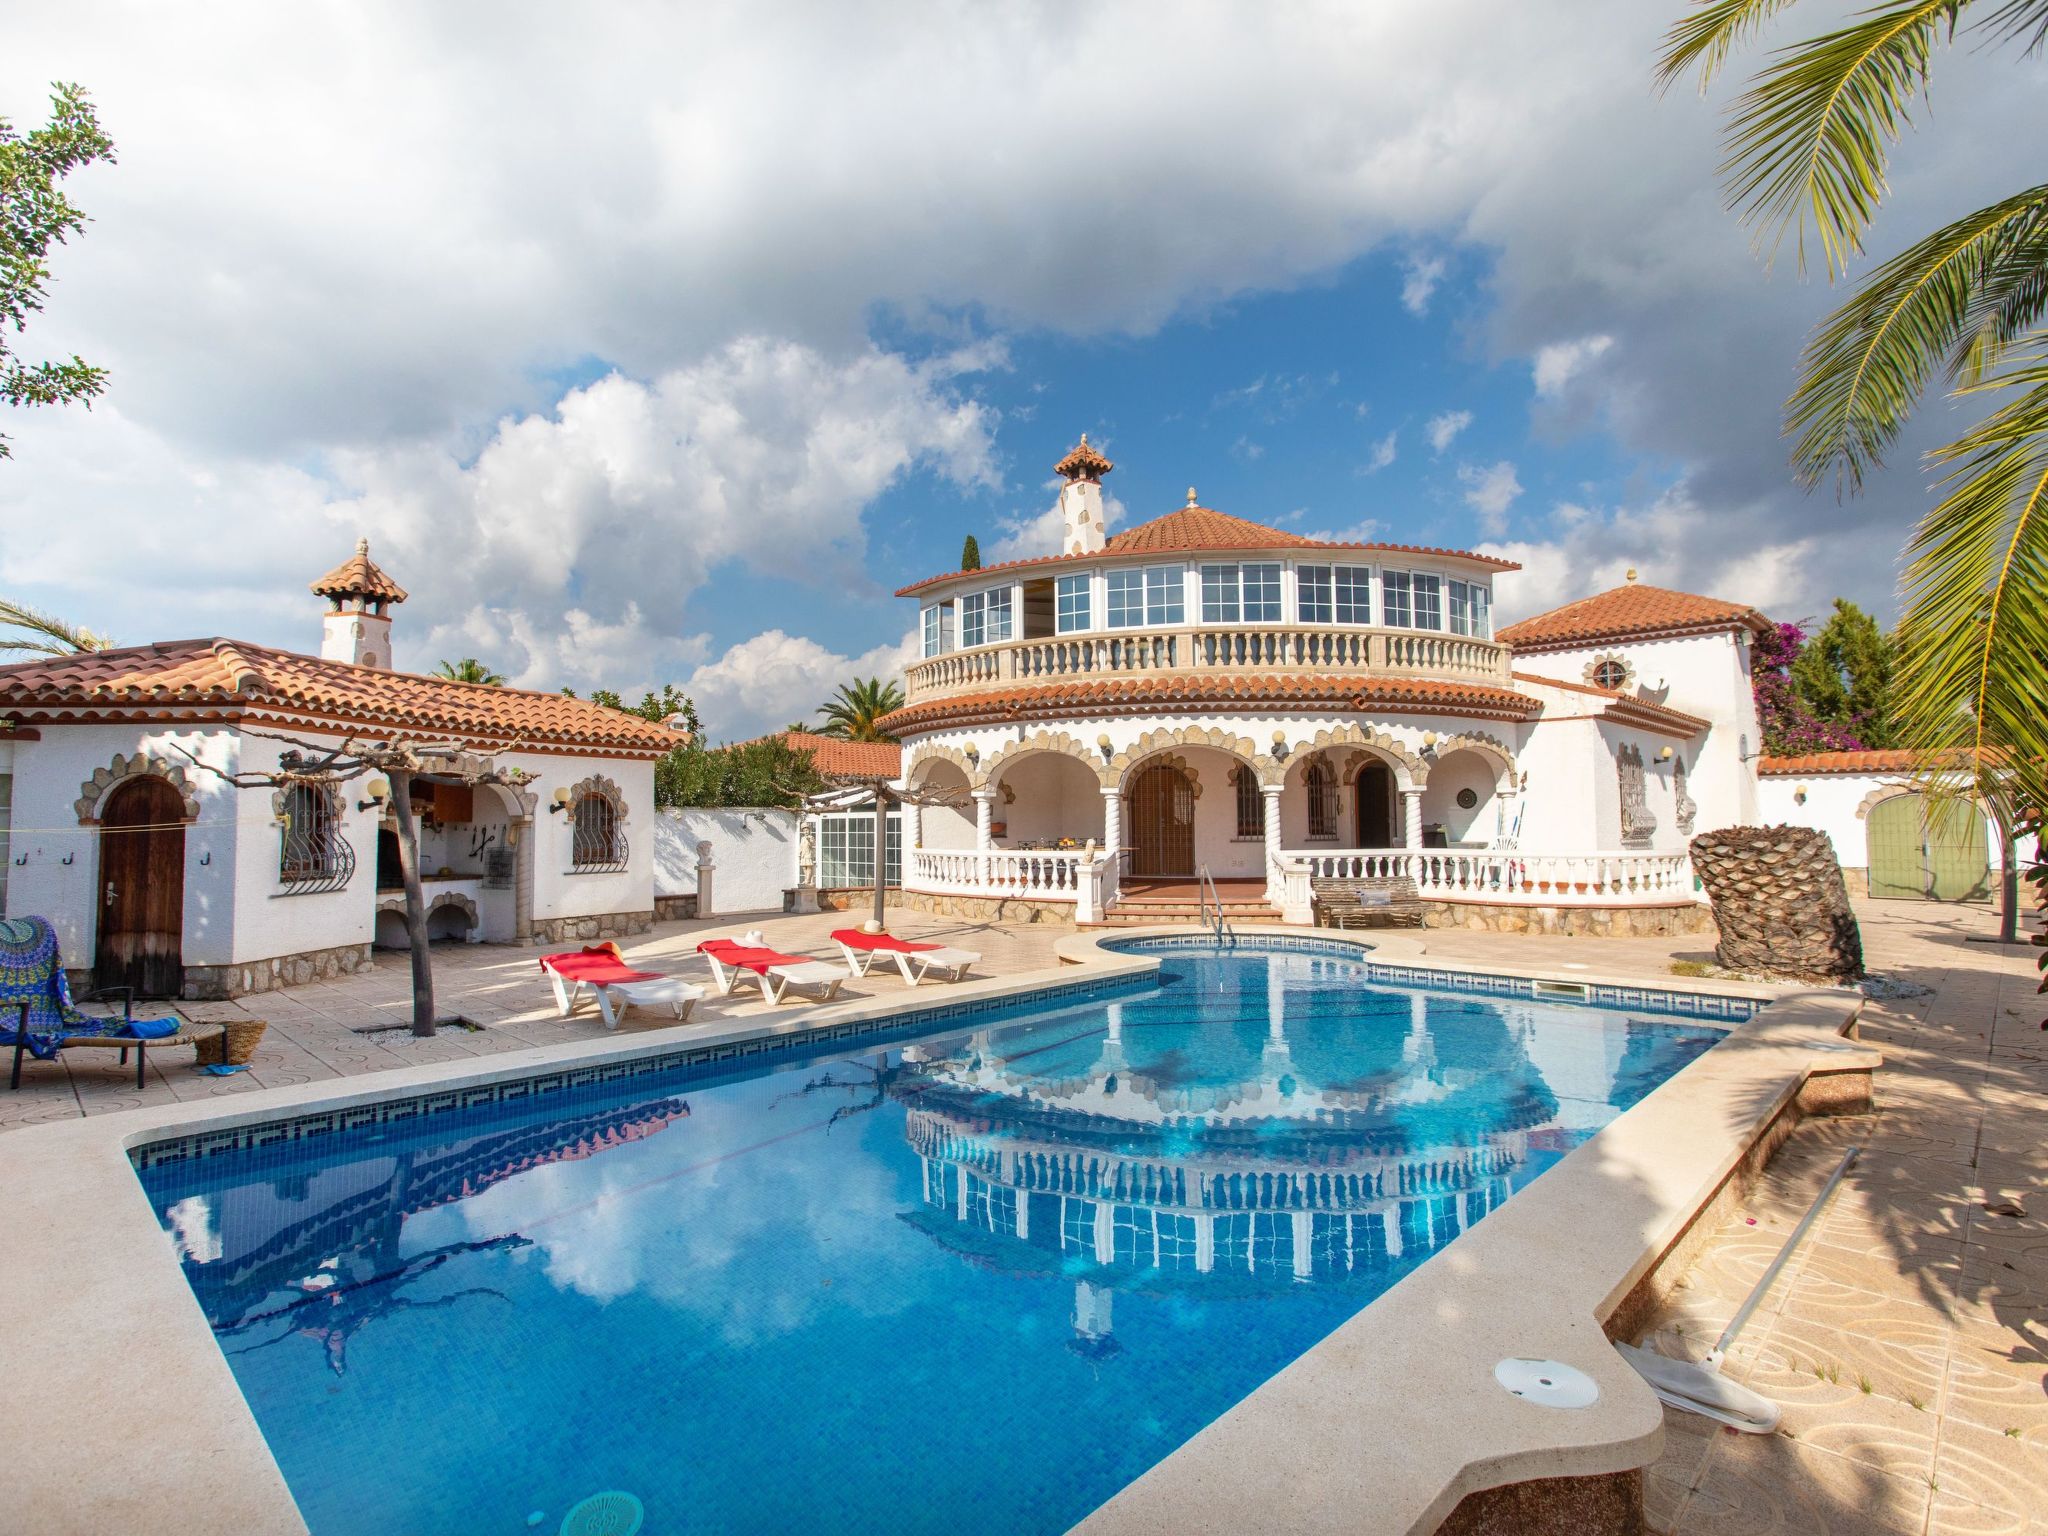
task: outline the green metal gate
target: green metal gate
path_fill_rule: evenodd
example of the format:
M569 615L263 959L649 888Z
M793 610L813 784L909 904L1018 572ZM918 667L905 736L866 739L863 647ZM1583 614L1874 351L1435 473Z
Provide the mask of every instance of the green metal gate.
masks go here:
M1867 827L1870 896L1877 898L1951 901L1982 901L1990 898L1988 847L1983 816L1975 805L1960 801L1937 804L1917 792L1882 800L1868 812Z

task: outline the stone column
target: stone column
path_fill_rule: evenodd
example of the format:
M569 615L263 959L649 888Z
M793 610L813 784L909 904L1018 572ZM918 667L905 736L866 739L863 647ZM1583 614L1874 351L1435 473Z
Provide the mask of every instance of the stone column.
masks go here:
M709 840L702 840L696 844L697 868L697 914L699 918L708 917L716 910L713 901L713 885L714 869L713 846Z
M1117 860L1119 870L1124 838L1122 822L1121 789L1116 786L1104 786L1101 791L1104 801L1104 828L1103 841L1105 849Z
M976 825L976 848L980 851L992 850L993 805L998 791L992 786L971 791L975 803Z
M1281 784L1262 784L1263 829L1267 880L1266 899L1269 904L1279 905L1284 899L1284 877L1282 871Z
M1421 806L1423 791L1418 789L1402 789L1404 820L1404 846L1411 851L1422 848L1422 815Z
M910 850L921 846L921 804L906 800L899 803L902 817L901 835L906 867Z

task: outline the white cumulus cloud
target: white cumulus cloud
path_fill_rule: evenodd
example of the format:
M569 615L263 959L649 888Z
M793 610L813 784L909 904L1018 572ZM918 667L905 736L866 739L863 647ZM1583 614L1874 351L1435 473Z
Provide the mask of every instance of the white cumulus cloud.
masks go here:
M1553 397L1561 393L1569 382L1610 349L1614 343L1614 337L1597 333L1572 341L1543 346L1536 352L1533 368L1534 390L1539 397Z
M1448 270L1448 262L1442 257L1425 258L1418 255L1409 258L1404 264L1401 302L1408 312L1419 317L1426 315L1433 294Z
M1372 444L1365 472L1369 474L1376 473L1394 463L1397 456L1398 429L1389 432Z
M841 684L861 676L901 681L903 669L918 653L915 633L857 656L840 655L815 641L775 628L749 638L691 672L681 686L692 698L711 738L719 742L746 739L795 723L816 726L816 712Z
M1505 530L1508 510L1523 491L1513 462L1502 460L1488 466L1461 465L1457 472L1459 481L1464 488L1463 499L1477 514L1482 528L1487 534L1496 536Z
M1455 410L1441 413L1429 419L1424 428L1426 438L1434 454L1441 455L1459 435L1471 425L1475 416L1470 410Z

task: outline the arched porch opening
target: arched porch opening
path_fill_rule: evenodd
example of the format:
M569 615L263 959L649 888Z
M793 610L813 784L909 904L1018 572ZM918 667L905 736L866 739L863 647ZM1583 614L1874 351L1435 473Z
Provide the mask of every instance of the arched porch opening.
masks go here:
M1263 810L1263 797L1252 799L1258 787L1256 766L1236 754L1210 746L1185 745L1163 750L1130 764L1120 783L1121 831L1127 881L1193 881L1205 868L1215 880L1266 880L1266 845L1262 814L1254 821L1253 805Z
M1472 748L1459 748L1441 754L1431 769L1421 799L1424 846L1484 849L1497 845L1501 806L1500 791L1505 765L1491 754Z
M945 803L915 806L917 828L912 846L932 850L972 850L976 845L975 805L969 796L971 786L966 770L946 758L927 758L913 765L908 782L913 790L947 797Z
M1039 850L1080 847L1091 841L1100 847L1104 840L1104 807L1099 774L1078 758L1058 751L1034 751L1008 757L997 767L992 784L991 830L995 846L1008 849Z

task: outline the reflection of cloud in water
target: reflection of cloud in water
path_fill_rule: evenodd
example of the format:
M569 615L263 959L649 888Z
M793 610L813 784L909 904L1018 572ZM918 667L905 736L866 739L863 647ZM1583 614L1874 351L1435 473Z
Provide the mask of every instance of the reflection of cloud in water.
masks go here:
M921 1299L915 1252L884 1242L905 1199L890 1159L836 1154L836 1144L881 1133L900 1145L900 1109L823 1127L834 1101L770 1107L761 1094L745 1091L698 1097L695 1116L679 1134L615 1149L584 1161L537 1168L487 1190L447 1212L473 1237L516 1230L530 1237L554 1285L602 1304L638 1294L716 1324L726 1342L735 1345L804 1328L828 1305L877 1317L907 1310ZM407 1242L430 1239L429 1222L408 1222Z

